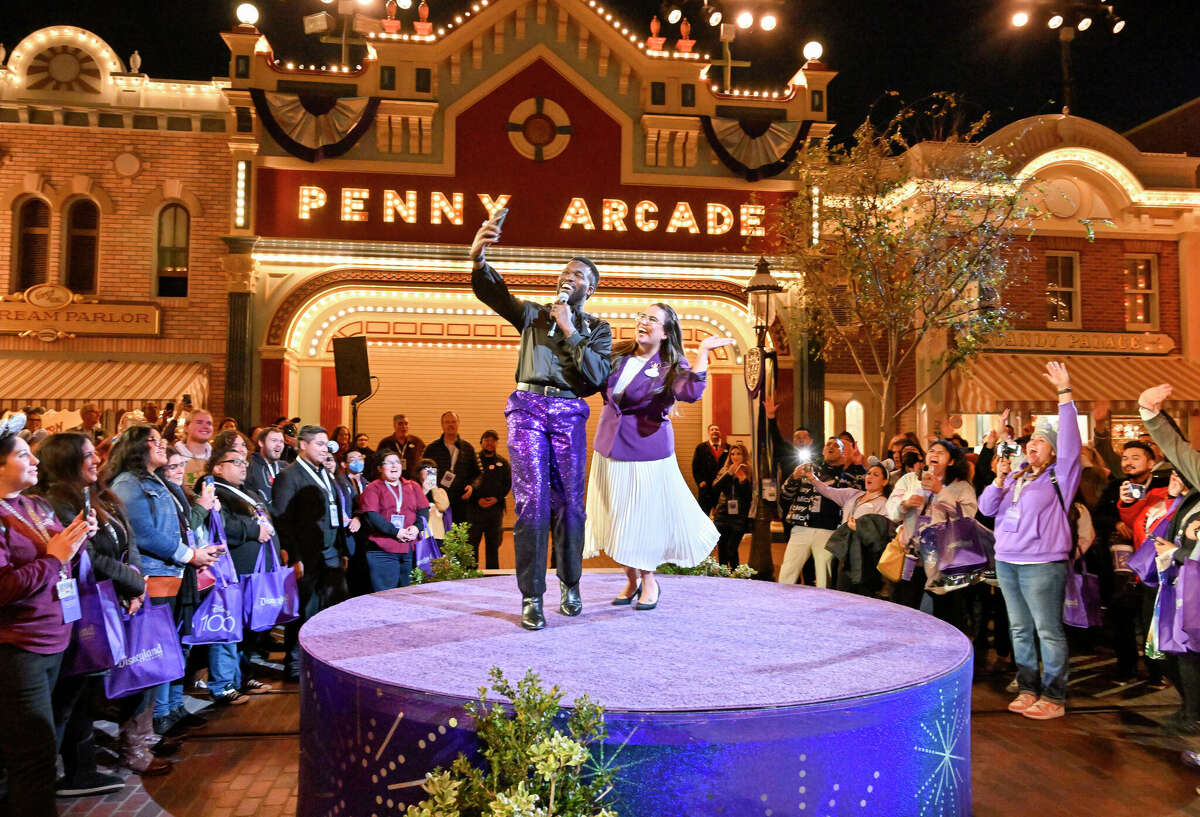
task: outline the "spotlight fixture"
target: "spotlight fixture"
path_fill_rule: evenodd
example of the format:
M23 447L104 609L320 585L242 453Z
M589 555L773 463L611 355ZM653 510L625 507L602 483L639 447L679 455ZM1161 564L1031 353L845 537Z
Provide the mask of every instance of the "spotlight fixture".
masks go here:
M1093 20L1090 16L1085 16L1080 19L1076 25L1076 29L1081 32L1086 30L1091 27Z
M723 18L723 14L720 8L714 4L710 3L706 3L701 11L704 18L711 27L719 26Z
M1012 15L1011 22L1012 25L1019 28L1024 26L1028 23L1030 18L1028 13L1025 11L1018 11Z
M1064 22L1064 16L1056 11L1048 20L1047 24L1050 29L1055 30L1061 27Z
M763 14L759 21L760 28L764 31L772 31L777 27L778 21L776 15L772 12L768 12Z
M1125 27L1126 23L1121 17L1117 17L1113 19L1112 28L1112 33L1117 34L1121 32Z
M682 18L682 9L677 5L672 4L668 8L666 18L668 23L673 25L679 23Z
M735 21L738 28L745 30L751 28L754 23L754 16L749 10L743 11L738 14Z

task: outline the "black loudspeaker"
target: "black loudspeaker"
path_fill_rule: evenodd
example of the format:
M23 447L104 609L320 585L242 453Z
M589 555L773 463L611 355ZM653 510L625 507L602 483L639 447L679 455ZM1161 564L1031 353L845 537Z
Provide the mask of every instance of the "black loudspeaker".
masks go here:
M337 392L339 396L366 397L371 391L370 374L366 338L361 336L333 339Z

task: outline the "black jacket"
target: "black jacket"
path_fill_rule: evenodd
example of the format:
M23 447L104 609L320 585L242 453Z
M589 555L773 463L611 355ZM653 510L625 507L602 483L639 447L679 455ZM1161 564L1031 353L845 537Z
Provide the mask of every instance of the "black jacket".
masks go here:
M875 568L881 555L894 533L896 524L885 516L878 514L865 514L854 521L856 526L853 530L845 523L837 528L826 544L826 548L840 563L838 589L843 589L841 580L844 575L846 585L875 584L876 574Z
M576 308L573 312L573 321L578 330L567 339L551 317L548 306L516 298L511 294L499 273L484 262L473 270L472 285L475 295L521 333L521 343L516 374L516 382L557 387L573 393L578 397L587 397L601 390L605 385L611 372L612 331L608 323Z
M306 462L296 461L280 472L273 483L273 504L276 510L275 519L281 547L288 552L290 561L304 561L306 571L323 565L338 566L338 555L347 555L343 549L339 550L337 531L331 524L328 496L322 484L318 483L311 475L315 470L318 480L324 471L319 466L313 467Z
M473 489L470 501L472 509L488 512L503 511L506 505L506 496L511 490L511 469L507 460L497 454L490 455L479 451L477 464L480 471L473 483ZM479 508L478 500L484 497L494 497L500 501L486 509Z
M273 516L275 512L272 499L274 478L272 474L271 467L260 453L256 452L249 457L247 475L244 486L257 492L265 501L267 511ZM278 472L287 466L283 463L276 463L275 467Z
M215 483L217 497L221 504L221 520L224 526L229 551L238 574L247 574L253 571L262 545L269 544L278 549L278 541L271 540L266 544L258 541L259 522L254 512L255 508L234 490L230 484L217 477ZM244 485L238 490L253 500L269 514L264 498L254 488Z
M711 492L715 476L724 465L728 457L729 445L722 441L719 456L714 456L712 448L707 441L699 444L695 450L692 462L692 475L697 488L703 492ZM703 482L706 487L700 488Z
M467 486L471 486L480 474L479 464L473 447L460 437L455 442L458 452L457 460L454 466L454 481L449 487L443 486L441 481L444 475L451 470L451 453L442 436L427 445L425 449L425 457L434 461L437 465L438 485L444 488L450 500L454 521L467 521L470 502L461 498Z

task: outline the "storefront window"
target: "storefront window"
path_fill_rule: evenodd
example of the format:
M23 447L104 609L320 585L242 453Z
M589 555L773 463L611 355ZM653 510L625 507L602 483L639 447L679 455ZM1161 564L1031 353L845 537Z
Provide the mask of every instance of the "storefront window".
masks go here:
M89 199L78 199L70 203L67 212L67 232L63 256L66 268L66 286L74 292L93 293L96 289L100 213L97 205Z
M864 412L862 404L856 400L851 400L846 406L845 412L846 420L846 424L845 428L854 438L858 443L860 450L864 450Z
M831 401L826 400L824 403L824 415L823 419L824 425L824 433L827 438L837 433L836 426L835 408Z
M190 228L190 217L186 208L178 204L169 204L161 211L159 219L157 255L157 297L187 297L188 287Z
M18 245L16 255L17 263L12 287L13 291L22 291L34 285L47 282L50 209L46 202L37 198L29 198L20 203L17 215L17 226L16 237Z
M1078 256L1074 253L1051 253L1046 254L1046 265L1048 316L1048 324L1055 327L1079 328L1079 291Z
M1157 270L1154 256L1127 256L1124 263L1125 271L1125 283L1124 306L1126 327L1131 330L1144 329L1157 329L1158 323Z

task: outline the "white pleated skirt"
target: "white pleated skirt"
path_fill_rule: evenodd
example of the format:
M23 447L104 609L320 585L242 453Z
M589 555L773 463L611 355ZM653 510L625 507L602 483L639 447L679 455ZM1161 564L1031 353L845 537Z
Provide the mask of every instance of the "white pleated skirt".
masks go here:
M653 461L629 461L613 460L593 452L587 496L584 559L604 553L622 565L649 571L668 561L685 568L695 566L713 551L720 535L711 520L704 514L680 472L675 455Z

